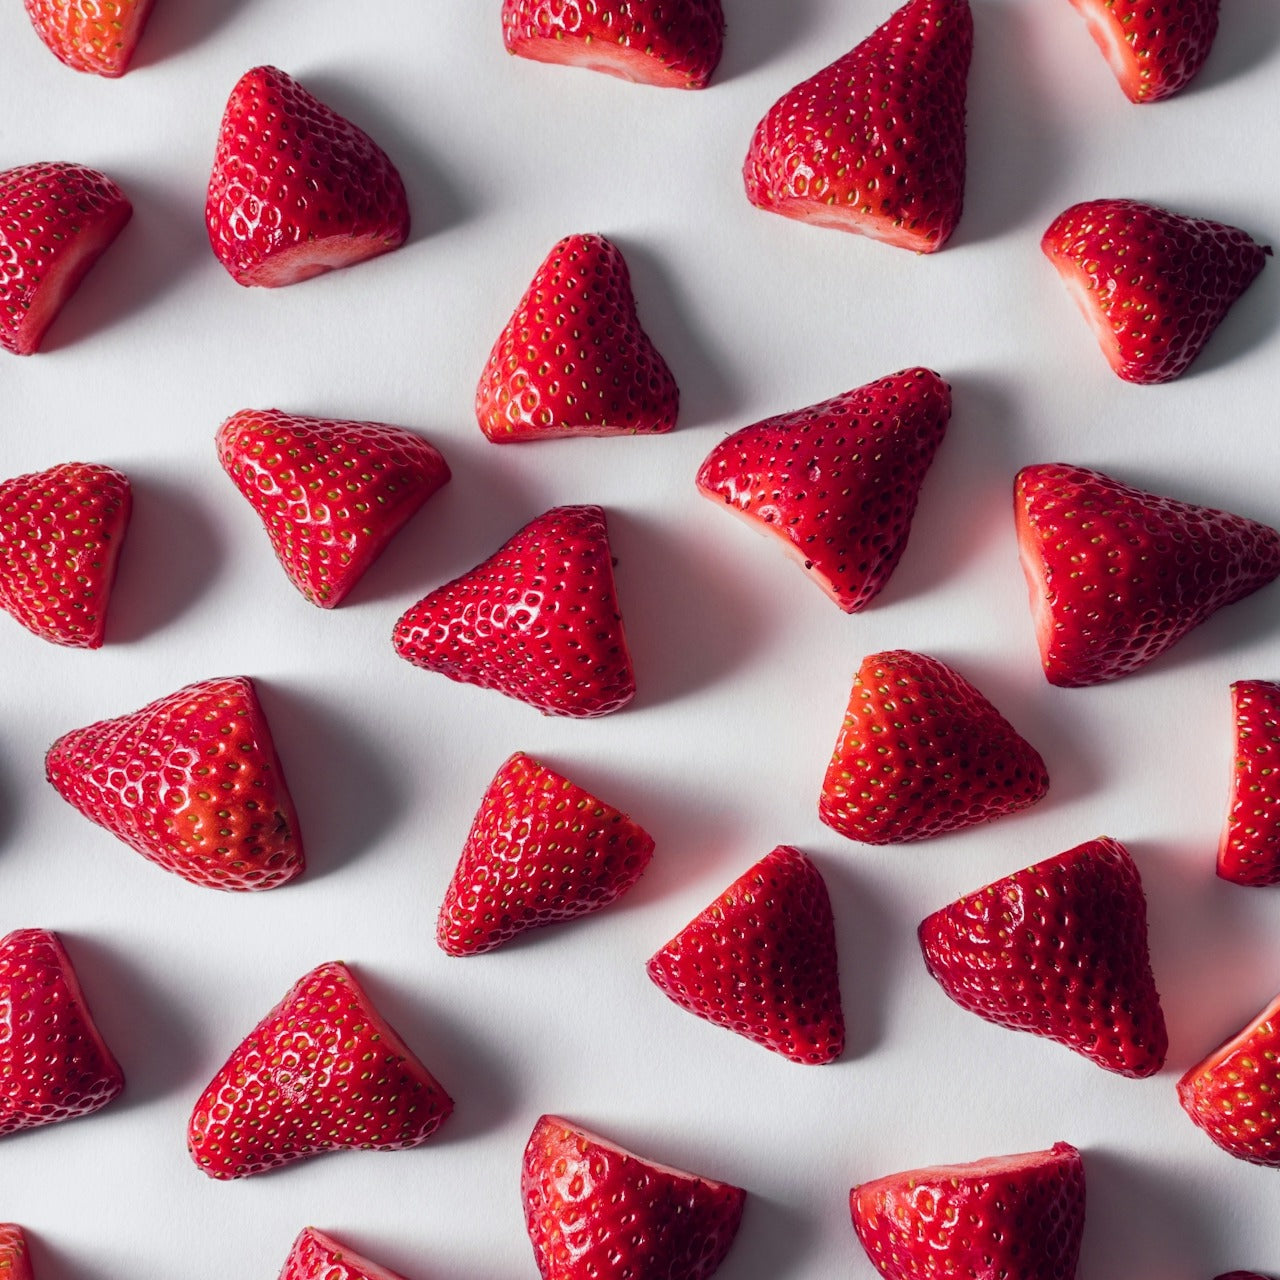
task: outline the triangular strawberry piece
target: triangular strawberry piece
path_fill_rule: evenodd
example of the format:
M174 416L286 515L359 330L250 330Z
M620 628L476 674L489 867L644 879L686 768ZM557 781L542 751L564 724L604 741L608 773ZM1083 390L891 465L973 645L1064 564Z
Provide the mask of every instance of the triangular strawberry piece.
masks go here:
M1244 885L1261 886L1280 884L1280 684L1260 680L1238 681L1231 686L1232 710L1235 734L1234 755L1226 822L1218 845L1217 872L1221 878Z
M756 127L743 172L748 199L757 207L817 225L863 234L896 246L927 253L942 249L961 217L966 167L965 108L974 25L968 0L911 0L857 47L783 96Z
M811 407L771 418L733 433L712 451L696 477L700 492L778 539L842 610L852 613L863 609L883 589L903 553L923 480L945 433L951 410L950 387L930 370L913 367Z
M364 1257L330 1236L308 1226L297 1237L278 1280L404 1280L401 1276Z
M130 482L124 474L107 466L71 462L0 483L0 607L40 638L65 646L96 649L104 643L107 607L132 507Z
M0 1275L7 1280L33 1280L33 1276L27 1244L22 1228L18 1224L0 1223Z
M1226 224L1184 216L1130 199L1101 199L1074 205L1059 215L1043 234L1042 247L1095 333L1106 358L1119 378L1138 384L1158 384L1177 378L1192 364L1232 306L1261 272L1272 249L1257 243L1243 230Z
M495 690L536 707L545 714L584 718L609 714L627 705L635 696L635 679L618 609L604 510L596 505L553 508L524 527L495 554L474 569L424 597L399 619L392 639L401 657L457 681Z
M496 444L567 436L604 436L666 433L676 425L679 395L672 373L639 322L628 266L617 247L600 235L574 235L561 240L551 250L491 351L476 392L476 414L483 432Z
M56 933L39 929L21 929L0 938L0 1136L93 1113L114 1100L124 1089L124 1075L95 1025L70 960Z
M950 998L965 1009L999 1025L1040 1035L1069 1047L1107 1070L1135 1078L1150 1076L1163 1067L1168 1047L1167 1032L1148 954L1146 902L1138 869L1123 844L1105 837L1081 845L982 888L928 917L919 927L920 943L928 969Z
M46 757L47 779L70 805L155 863L197 885L227 890L266 890L291 880L304 870L304 855L295 811L266 720L249 678L218 678L187 686L130 714L66 733L53 744Z
M815 864L795 847L779 846L748 870L648 961L648 976L676 1005L798 1063L823 1064L835 1061L845 1048L845 1026L841 1003L834 922L828 890Z
M870 655L863 661L854 681L848 708L824 781L819 807L820 820L848 838L871 844L889 844L930 838L1012 813L1039 801L1048 789L1048 776L1041 756L974 686L945 664L928 656L901 650Z
M1043 668L1050 683L1068 687L1092 685L1122 677L1150 663L1221 608L1241 600L1280 576L1280 532L1251 519L1146 492L1085 468L1060 463L1023 467L1015 480L1015 510L1021 563L1027 580Z
M233 1179L267 1171L310 1156L341 1149L399 1150L417 1146L430 1137L453 1110L453 1101L374 1006L345 963L322 964L299 980L231 1055L198 1099L188 1127L188 1147L193 1160L210 1178Z
M489 785L474 820L439 913L436 939L443 950L454 956L478 954L495 948L527 930L565 921L602 909L631 888L651 861L654 839L628 816L521 752L507 760Z
M99 0L25 0L27 12L37 33L58 59L75 70L111 78L120 77L126 72L151 10L152 0L112 0L105 5Z

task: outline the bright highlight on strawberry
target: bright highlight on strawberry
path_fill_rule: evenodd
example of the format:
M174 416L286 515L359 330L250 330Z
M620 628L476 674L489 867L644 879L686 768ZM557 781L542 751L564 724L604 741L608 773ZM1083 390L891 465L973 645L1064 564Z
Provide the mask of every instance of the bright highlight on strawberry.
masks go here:
M1227 815L1218 850L1217 868L1219 877L1244 885L1261 886L1280 884L1280 685L1269 681L1251 680L1235 682L1231 687L1235 744Z
M362 1256L328 1235L308 1226L296 1239L278 1280L404 1280L401 1276Z
M24 0L28 15L38 35L59 60L75 70L111 78L121 77L127 71L151 9L153 0Z

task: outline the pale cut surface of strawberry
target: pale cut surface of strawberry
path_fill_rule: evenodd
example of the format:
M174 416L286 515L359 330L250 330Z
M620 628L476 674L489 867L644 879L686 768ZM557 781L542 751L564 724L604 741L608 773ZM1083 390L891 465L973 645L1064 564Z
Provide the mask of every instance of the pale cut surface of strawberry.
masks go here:
M753 206L820 226L859 233L902 248L929 254L943 247L959 222L963 205L966 162L965 121L968 71L972 53L973 22L968 0L911 0L857 47L780 98L756 128L744 166L744 183Z
M1092 685L1126 676L1153 661L1221 608L1243 599L1280 576L1280 532L1255 520L1139 490L1094 470L1065 464L1042 464L1023 468L1015 479L1015 511L1020 557L1027 583L1043 669L1050 683L1068 688Z
M450 479L450 470L439 451L411 431L388 424L307 417L274 410L239 410L217 431L216 446L221 465L262 520L276 555L289 578L306 599L322 608L336 608L409 519Z
M30 355L38 351L47 330L86 275L131 218L133 208L121 188L106 175L78 164L56 162L31 164L0 172L0 347L17 355Z
M674 1003L699 1017L730 1030L793 1061L817 1065L833 1062L845 1051L845 1026L841 1003L834 920L828 890L816 866L799 849L780 845L746 872L648 961L648 976Z
M23 1230L18 1224L0 1223L0 1276L5 1280L33 1280L33 1276L27 1244Z
M55 933L40 929L20 929L0 939L0 1136L91 1114L114 1100L124 1089L124 1075L95 1024L66 951Z
M1138 384L1160 384L1181 376L1198 356L1233 305L1258 276L1272 251L1235 226L1182 215L1131 199L1099 199L1073 205L1055 218L1044 234L1040 245L1093 330L1111 367L1122 380Z
M1136 1079L1153 1075L1164 1065L1169 1040L1149 957L1146 901L1137 865L1121 843L1103 836L995 882L930 915L919 927L919 940L928 970L951 999L963 1008L1001 1026L1040 1035L1071 1048L1107 1070Z
M1012 1280L1074 1280L1083 1234L1086 1196L1084 1167L1079 1152L1067 1143L1058 1143L1049 1150L947 1166L917 1169L883 1178L853 1188L849 1197L854 1227L867 1256L885 1280L953 1280L957 1277Z
M229 1057L197 1101L188 1126L188 1151L201 1170L214 1179L235 1179L271 1170L303 1158L343 1149L403 1150L427 1141L454 1109L452 1099L376 1009L346 964L335 962L319 966L300 979Z
M304 854L295 809L252 681L241 676L194 683L137 711L66 733L50 749L45 760L48 780L69 804L156 864L197 885L226 890L265 890L284 884L304 871Z
M533 520L481 565L424 597L399 619L392 638L397 652L413 664L457 681L501 692L547 714L589 719L622 709L635 697L635 678L619 612L604 510L596 505L554 508Z
M1261 886L1280 884L1280 684L1258 680L1233 682L1231 692L1234 732L1234 755L1226 818L1217 855L1217 871L1220 878L1244 885Z
M238 283L247 286L281 287L360 262L399 247L408 237L410 218L403 181L387 154L361 129L335 112L277 67L264 66L247 71L234 87L224 113L207 194L206 224L214 254Z
M496 444L571 436L604 436L666 433L675 427L680 396L673 375L640 323L628 268L619 248L600 235L567 236L552 248L492 349L476 391L476 414L483 433Z
M502 14L504 44L510 53L541 62L587 68L633 82L662 87L697 89L705 87L719 62L723 48L725 23L721 0L594 0L587 5L574 0L504 0Z
M632 888L650 862L654 839L628 816L522 752L506 760L487 789L471 827L439 913L436 941L447 954L459 956L490 951L527 930L571 920L604 908Z
M886 585L905 548L922 483L946 431L951 411L950 386L930 370L913 367L796 412L779 415L735 432L714 448L696 476L699 492L776 538L844 612L864 609Z
M524 1152L522 1187L526 1223L542 1280L705 1280L715 1272L729 1251L739 1227L746 1195L743 1190L645 1160L558 1116L543 1115L537 1123Z
M873 654L864 659L855 678L845 719L824 779L819 805L821 821L851 839L874 845L927 839L1013 813L1042 799L1048 788L1048 775L1041 756L972 684L942 662L921 654L899 650Z
M127 477L113 468L96 464L68 463L0 482L0 607L38 637L63 646L96 650L104 643L108 603L131 511L131 489Z
M362 1256L328 1235L308 1226L297 1237L278 1280L405 1280L402 1276Z
M60 61L77 71L113 78L121 77L127 70L151 10L153 0L25 0L28 16L41 39Z

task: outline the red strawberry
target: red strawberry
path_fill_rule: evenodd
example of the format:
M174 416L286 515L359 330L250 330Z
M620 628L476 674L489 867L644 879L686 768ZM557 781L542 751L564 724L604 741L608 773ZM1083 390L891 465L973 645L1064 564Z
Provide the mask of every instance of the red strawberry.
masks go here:
M974 27L968 0L911 0L857 47L783 96L756 127L743 172L748 197L757 207L817 225L860 233L896 246L927 253L942 249L961 217L965 177L965 103Z
M402 1150L427 1140L454 1109L452 1100L373 1005L345 963L322 964L299 980L231 1055L198 1099L188 1127L188 1148L195 1163L212 1178L233 1179L267 1171L310 1156L340 1149Z
M403 181L389 158L367 134L318 100L284 72L274 67L258 67L244 74L233 89L224 114L207 195L206 222L211 244L220 262L240 285L274 287L292 284L384 253L403 245L409 230L409 212Z
M126 72L150 12L152 0L25 0L28 15L39 36L59 60L78 71L116 79Z
M1150 963L1145 898L1138 869L1123 844L1105 837L1081 845L989 885L932 914L919 926L919 940L928 969L950 998L965 1009L999 1025L1040 1035L1069 1047L1108 1070L1134 1078L1148 1077L1163 1067L1169 1042Z
M16 1224L0 1223L0 1276L7 1280L33 1280L27 1244L22 1228Z
M600 436L665 433L675 427L680 394L670 371L639 322L627 264L617 247L600 235L573 235L558 242L547 256L491 352L476 393L476 414L484 434L496 444L566 436Z
M260 890L278 887L303 872L304 856L296 815L267 724L251 680L235 676L192 684L135 712L67 733L51 746L45 761L48 780L69 804L152 861L195 884L226 890Z
M664 87L699 89L706 86L722 55L725 22L720 0L597 0L589 6L557 0L504 0L502 15L504 43L509 52L541 62L589 68L630 81Z
M883 589L904 551L922 482L945 433L951 410L950 387L933 372L914 367L803 410L771 418L733 433L711 452L696 478L699 491L778 539L844 612L859 612Z
M1259 274L1272 250L1253 241L1245 232L1233 226L1177 214L1127 198L1082 202L1060 213L1043 235L1041 246L1095 332L1105 356L1120 379L1139 384L1163 383L1179 377L1200 353L1229 310Z
M423 598L401 617L392 638L399 655L417 666L527 702L545 714L584 718L605 715L625 707L635 696L635 679L619 613L604 511L598 506L556 507L530 522L487 561Z
M0 483L0 607L43 640L71 647L97 649L104 643L107 607L131 510L131 490L127 476L107 466L71 462Z
M943 663L924 655L898 650L869 655L856 675L846 716L824 780L818 811L822 821L848 838L872 844L891 844L929 838L1015 812L1040 800L1048 789L1048 776L1042 758L975 687Z
M95 1025L70 960L56 934L42 929L21 929L0 938L0 1136L93 1113L114 1100L124 1089L124 1076Z
M1058 1143L1050 1150L982 1160L966 1164L919 1169L882 1178L853 1188L850 1199L854 1228L871 1262L886 1280L941 1280L961 1276L1026 1280L1074 1280L1085 1219L1085 1175L1080 1153L1067 1143Z
M436 940L446 953L460 957L492 950L527 930L568 920L602 909L632 887L650 862L654 839L629 817L521 752L507 760L490 784L474 820L439 914Z
M373 1262L312 1227L306 1227L296 1239L278 1280L404 1280L401 1276Z
M525 1148L522 1181L526 1223L542 1280L704 1280L716 1271L731 1247L740 1224L746 1193L741 1189L647 1161L558 1116L541 1116Z
M241 410L224 423L217 434L218 456L225 470L262 519L279 560L296 587L311 602L327 609L338 606L401 528L450 477L450 469L438 451L412 432L386 424L312 418L272 411Z
M1280 575L1280 532L1250 519L1145 492L1088 469L1062 464L1042 464L1021 469L1015 480L1015 509L1021 562L1028 583L1043 668L1050 683L1070 688L1117 679L1145 666L1221 608L1245 598Z
M1183 1076L1177 1085L1180 1102L1193 1121L1222 1149L1239 1160L1280 1168L1280 1038L1280 997L1276 998L1251 1024Z
M694 1014L737 1033L796 1062L820 1064L834 1062L845 1048L845 1025L841 1006L834 922L828 890L817 868L799 849L780 845L748 870L648 961L648 975L674 1003Z
M1219 877L1245 885L1262 886L1280 884L1280 684L1252 679L1231 684L1235 739L1234 758L1226 822L1219 843L1217 867Z
M36 353L49 326L91 268L131 218L133 208L121 189L105 175L80 165L64 163L36 163L0 172L0 347L17 355Z

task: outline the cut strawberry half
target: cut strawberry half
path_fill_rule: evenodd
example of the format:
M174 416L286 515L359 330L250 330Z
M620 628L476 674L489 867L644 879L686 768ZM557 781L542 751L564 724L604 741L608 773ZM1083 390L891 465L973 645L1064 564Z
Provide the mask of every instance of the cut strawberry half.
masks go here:
M0 1223L0 1275L6 1280L33 1280L30 1259L26 1239L22 1228L18 1224Z
M1261 886L1280 884L1280 685L1265 680L1238 681L1231 686L1232 710L1235 733L1234 754L1226 820L1218 848L1217 871L1220 878L1244 885Z
M121 77L128 68L152 7L151 0L86 0L24 0L28 15L38 35L59 60L75 70L111 78Z
M278 1280L404 1280L401 1276L364 1257L332 1237L308 1226L297 1237Z

